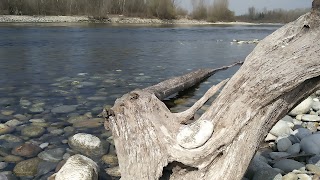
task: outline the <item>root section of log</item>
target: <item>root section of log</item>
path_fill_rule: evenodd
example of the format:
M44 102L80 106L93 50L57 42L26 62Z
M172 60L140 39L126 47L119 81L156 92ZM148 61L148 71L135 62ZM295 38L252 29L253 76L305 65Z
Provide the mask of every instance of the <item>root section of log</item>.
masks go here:
M205 180L220 179L241 180L250 161L259 145L273 125L305 97L320 87L320 16L316 13L308 13L297 20L284 26L260 42L254 50L247 58L239 70L228 82L224 81L209 90L195 105L185 112L177 113L171 113L164 103L159 100L169 95L192 85L195 80L194 76L200 72L179 77L142 90L135 90L117 99L108 116L108 122L112 130L119 161L122 179L158 179L162 176L164 167L172 169L169 179L200 179ZM224 84L224 88L205 113L196 121L188 125L181 124L191 117L198 108ZM208 75L213 72L207 70L203 73ZM209 121L210 129L206 126ZM192 143L186 146L184 143Z

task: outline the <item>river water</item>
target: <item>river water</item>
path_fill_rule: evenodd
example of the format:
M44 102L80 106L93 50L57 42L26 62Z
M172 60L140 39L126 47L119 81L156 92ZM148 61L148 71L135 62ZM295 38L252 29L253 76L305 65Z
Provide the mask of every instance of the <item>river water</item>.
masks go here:
M255 44L244 44L240 45L229 43L234 39L248 40L262 39L281 26L217 26L212 25L190 26L151 26L129 25L83 24L0 24L0 124L16 118L22 124L16 125L11 134L22 139L20 143L31 142L38 144L49 142L49 148L63 147L68 148L66 140L75 133L84 132L96 135L101 139L109 142L109 154L114 150L110 133L105 131L101 123L88 129L80 125L75 126L71 123L70 118L84 116L90 119L96 118L104 106L112 106L116 98L136 88L143 88L171 77L183 74L199 68L216 68L242 60L253 50ZM174 111L179 111L189 106L211 86L226 78L231 77L239 67L234 67L214 75L198 86L173 96L166 100L166 104ZM46 132L36 137L24 137L20 130L30 125L42 125ZM0 150L9 153L14 146L4 138L0 138ZM2 171L12 171L15 163L10 162ZM53 109L65 104L66 112L58 112ZM74 128L71 132L65 132L66 127ZM59 133L51 131L63 128L64 131ZM103 167L109 167L105 163Z

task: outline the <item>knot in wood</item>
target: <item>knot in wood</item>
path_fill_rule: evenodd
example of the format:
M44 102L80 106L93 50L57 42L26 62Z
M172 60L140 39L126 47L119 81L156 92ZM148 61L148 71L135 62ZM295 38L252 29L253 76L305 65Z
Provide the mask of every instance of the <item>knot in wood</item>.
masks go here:
M207 120L198 120L193 123L182 127L177 135L176 139L179 145L187 149L192 149L197 148L205 144L207 141L211 136L213 132L213 125L211 121Z

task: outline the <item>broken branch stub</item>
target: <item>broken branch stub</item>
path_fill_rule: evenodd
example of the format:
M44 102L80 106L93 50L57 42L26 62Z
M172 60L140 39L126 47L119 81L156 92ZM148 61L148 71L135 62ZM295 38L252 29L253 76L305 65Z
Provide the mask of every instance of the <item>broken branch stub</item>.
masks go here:
M320 87L320 19L318 13L307 13L295 21L284 26L270 35L260 42L250 55L246 58L245 62L236 74L231 78L206 112L196 122L186 126L181 124L181 113L171 113L167 107L158 99L169 93L157 93L163 91L168 92L172 84L164 83L158 88L154 87L143 90L137 90L127 94L117 100L112 109L114 113L109 119L118 155L122 179L158 179L162 174L164 169L170 162L173 167L170 179L201 179L205 180L218 179L226 179L237 180L241 179L251 159L259 145L273 125L295 105L307 96ZM181 144L185 138L178 138L182 128L186 128L186 133L191 138L189 142L197 139L200 127L204 127L208 121L212 125L213 133L204 135L209 138L190 148ZM192 130L187 133L188 128Z

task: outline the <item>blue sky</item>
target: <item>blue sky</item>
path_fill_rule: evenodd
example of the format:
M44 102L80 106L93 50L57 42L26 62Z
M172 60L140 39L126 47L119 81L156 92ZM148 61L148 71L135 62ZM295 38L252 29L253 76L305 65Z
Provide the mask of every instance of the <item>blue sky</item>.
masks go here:
M263 10L261 9L266 8L269 10L279 8L286 9L307 8L311 8L311 6L312 0L229 0L229 9L233 11L235 11L236 15L238 15L246 13L249 7L253 6L257 8L259 10ZM192 9L191 0L177 0L178 4L187 9L190 10ZM205 0L208 2L212 2L214 0Z

